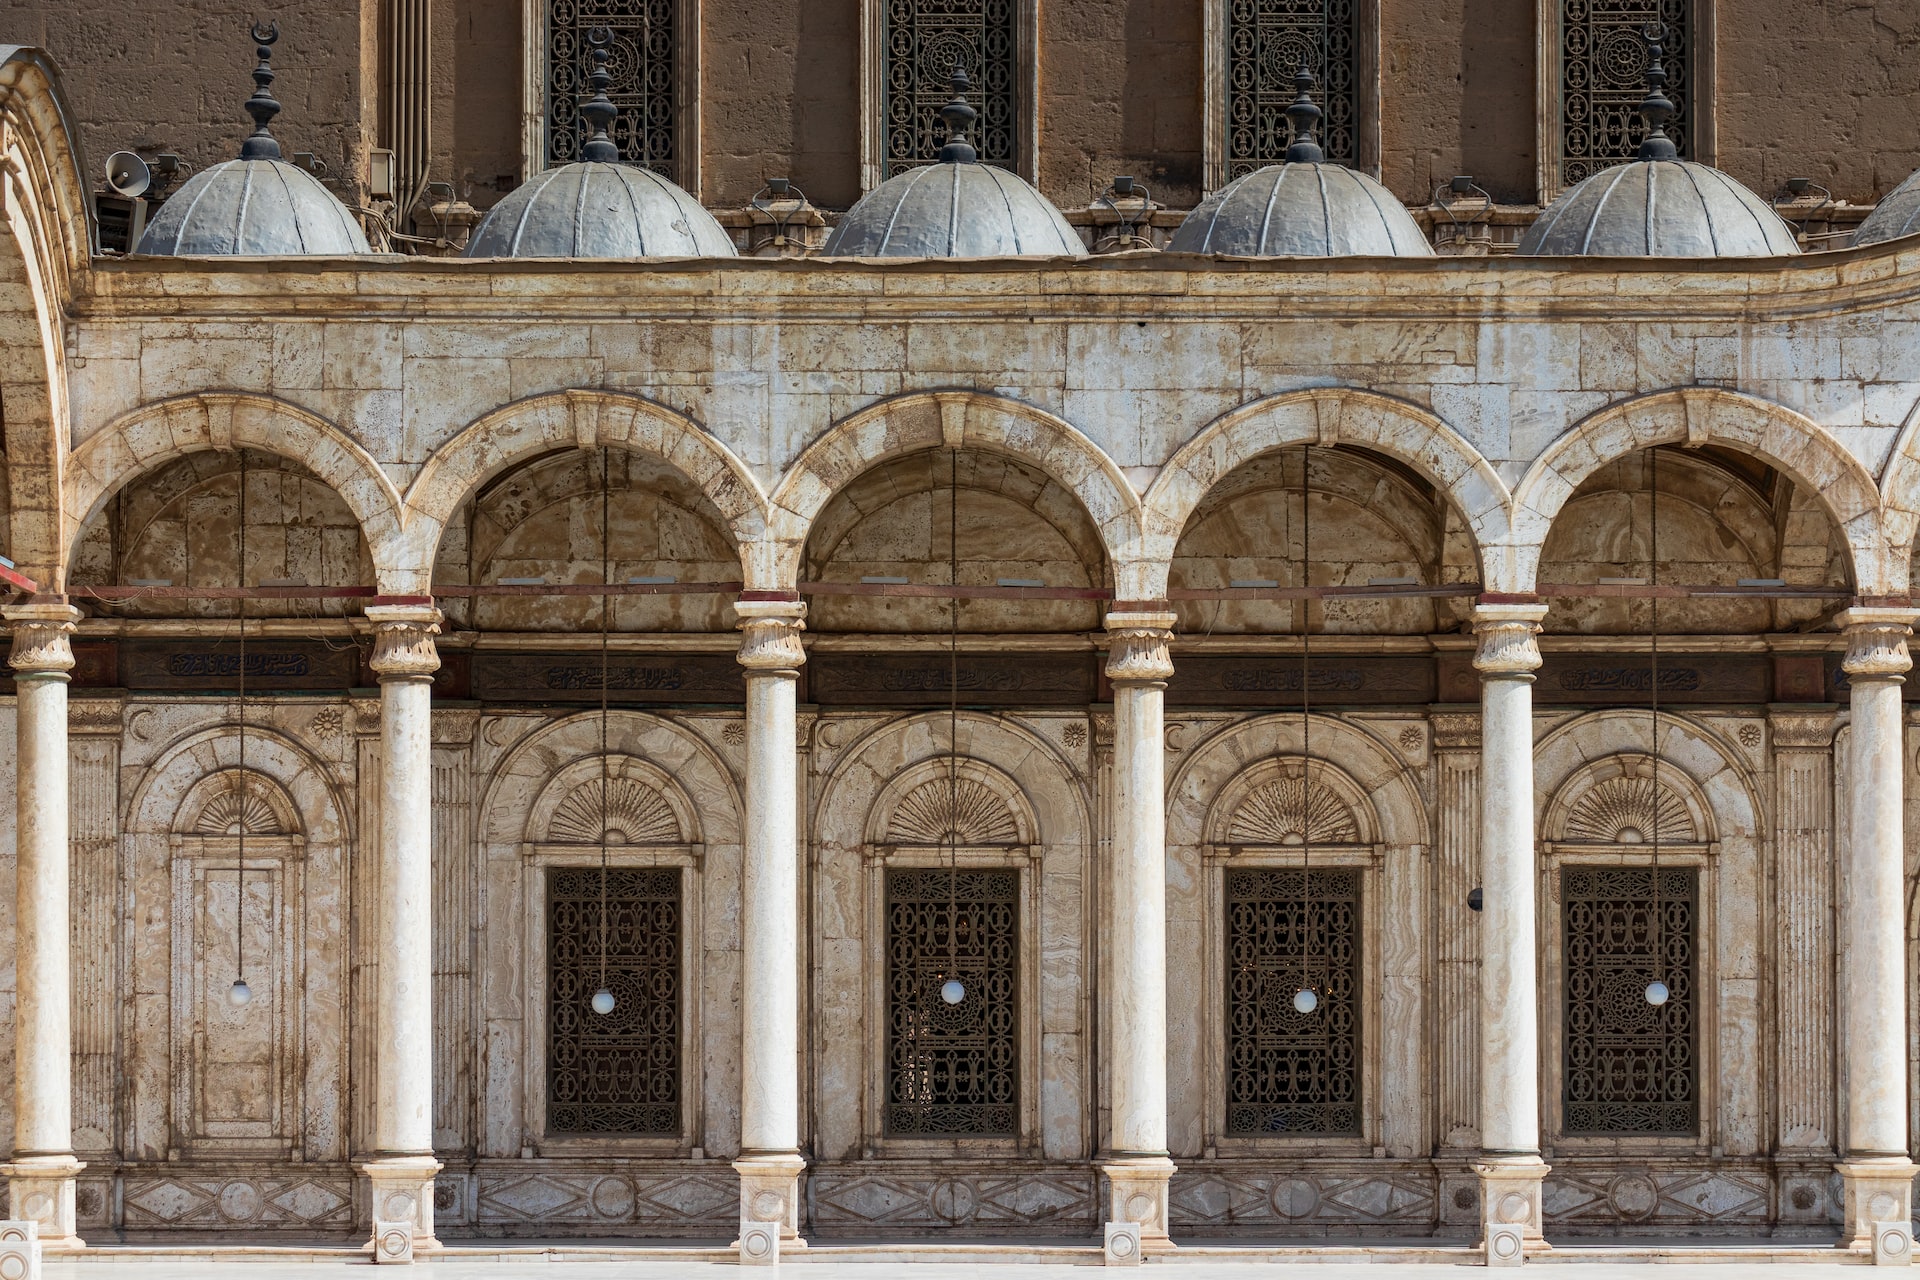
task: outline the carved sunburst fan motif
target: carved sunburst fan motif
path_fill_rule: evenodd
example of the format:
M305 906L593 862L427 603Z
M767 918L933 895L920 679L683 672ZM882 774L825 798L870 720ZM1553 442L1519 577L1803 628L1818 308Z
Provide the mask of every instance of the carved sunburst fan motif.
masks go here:
M951 841L968 845L1012 844L1019 839L1018 825L1005 800L991 788L976 780L962 778L955 783L943 778L924 783L903 799L894 812L888 832L889 842L903 844L945 844Z
M654 788L632 778L609 778L605 785L605 831L608 844L633 845L677 843L681 838L680 822L672 809ZM558 807L550 824L550 838L556 842L598 844L602 838L602 781L594 780L577 787Z
M1657 826L1659 840L1664 843L1689 843L1699 839L1684 802L1670 790L1659 786L1652 776L1636 775L1610 778L1592 787L1574 803L1565 821L1565 838L1571 841L1616 844L1652 843Z
M1287 777L1268 782L1253 789L1236 809L1228 830L1228 842L1298 846L1307 843L1358 843L1359 837L1358 823L1344 802L1325 785L1313 785L1305 777Z
M265 836L285 834L280 817L266 799L254 790L236 789L222 789L211 797L198 816L194 829L196 834L211 836Z

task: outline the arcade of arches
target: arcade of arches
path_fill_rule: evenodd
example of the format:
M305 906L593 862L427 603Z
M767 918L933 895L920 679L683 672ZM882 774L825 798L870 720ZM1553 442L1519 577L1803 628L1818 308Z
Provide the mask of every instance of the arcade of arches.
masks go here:
M0 954L0 1115L11 1209L58 1249L113 1243L621 1238L1078 1242L1131 1223L1146 1244L1381 1241L1776 1239L1854 1247L1913 1214L1920 682L1906 680L1920 477L1920 251L1910 239L1786 260L1262 259L563 261L95 258L51 85L13 60L1 106L0 536L12 680L0 703Z

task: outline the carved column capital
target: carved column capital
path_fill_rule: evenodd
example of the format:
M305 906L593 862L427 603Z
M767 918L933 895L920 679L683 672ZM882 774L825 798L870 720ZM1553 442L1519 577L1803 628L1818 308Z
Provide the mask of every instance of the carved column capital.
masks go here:
M1441 712L1428 715L1435 750L1445 752L1479 752L1482 744L1480 715L1476 712Z
M1880 680L1900 682L1912 665L1907 646L1913 623L1920 613L1909 608L1853 607L1839 613L1834 620L1848 644L1842 667L1852 682Z
M796 671L807 659L800 635L804 631L805 603L796 599L752 600L741 598L734 605L743 639L736 659L752 674Z
M1774 710L1769 713L1768 722L1773 746L1776 751L1811 751L1823 753L1831 750L1838 725L1838 713L1828 710Z
M439 633L442 614L430 605L367 606L364 613L374 629L374 650L369 664L380 680L430 680L440 665L433 637Z
M0 613L13 633L8 665L20 675L46 674L65 674L75 666L70 640L81 613L63 601L35 602L0 607Z
M1168 650L1176 617L1172 612L1144 611L1116 611L1108 614L1104 621L1110 640L1106 669L1107 676L1113 682L1134 684L1164 682L1173 675L1173 667Z
M1483 679L1530 679L1542 663L1537 641L1547 609L1544 604L1477 604L1472 615L1474 632L1480 643L1472 663Z

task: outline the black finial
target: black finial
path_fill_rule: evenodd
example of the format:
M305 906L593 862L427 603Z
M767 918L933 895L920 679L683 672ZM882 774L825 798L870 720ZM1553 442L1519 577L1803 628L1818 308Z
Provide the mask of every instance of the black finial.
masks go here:
M251 27L250 34L256 44L258 64L251 74L257 87L243 106L256 124L255 132L244 141L239 154L242 160L281 159L281 148L269 132L269 122L282 111L281 104L273 98L269 88L276 76L270 64L271 46L280 38L276 22L256 22Z
M587 32L592 64L589 80L596 93L580 108L580 114L594 131L582 149L583 160L591 162L618 162L620 157L617 145L609 138L608 129L617 117L618 109L607 96L614 79L608 67L611 50L612 33L606 26L597 26Z
M1636 154L1639 161L1672 161L1680 159L1677 148L1665 132L1664 125L1677 111L1676 105L1663 92L1667 77L1662 60L1665 25L1652 21L1643 28L1643 35L1647 43L1648 63L1645 75L1648 93L1638 110L1649 129Z
M1315 137L1314 131L1323 114L1311 98L1316 79L1307 64L1302 61L1294 78L1299 96L1285 111L1293 130L1293 139L1284 158L1289 163L1323 163L1326 157Z
M965 101L965 94L972 86L963 65L956 64L950 81L955 97L939 112L948 129L948 139L937 156L941 163L977 163L977 151L967 139L966 132L979 114Z

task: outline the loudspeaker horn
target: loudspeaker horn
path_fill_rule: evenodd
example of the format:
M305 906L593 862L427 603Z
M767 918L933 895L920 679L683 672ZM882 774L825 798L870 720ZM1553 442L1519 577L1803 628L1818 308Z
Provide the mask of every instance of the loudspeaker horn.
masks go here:
M114 192L124 197L136 198L148 191L152 184L152 175L149 166L135 153L123 150L115 152L108 158L106 169L107 182Z

